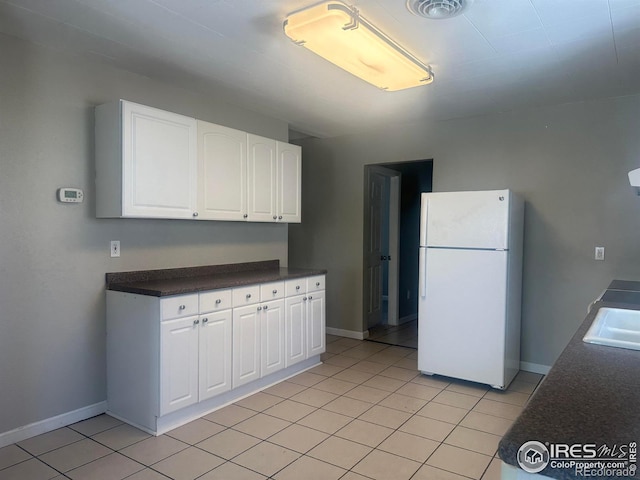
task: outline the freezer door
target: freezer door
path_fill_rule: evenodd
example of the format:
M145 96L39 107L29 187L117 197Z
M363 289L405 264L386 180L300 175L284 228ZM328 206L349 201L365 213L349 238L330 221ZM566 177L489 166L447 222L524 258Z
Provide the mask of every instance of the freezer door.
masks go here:
M422 270L426 264L425 286L419 300L418 367L420 371L432 373L498 386L504 385L507 282L507 271L508 251L431 249L427 247L425 264L421 265Z
M508 249L509 212L510 190L495 190L497 191L453 192L424 193L422 198L421 233L421 245L446 247L469 248Z

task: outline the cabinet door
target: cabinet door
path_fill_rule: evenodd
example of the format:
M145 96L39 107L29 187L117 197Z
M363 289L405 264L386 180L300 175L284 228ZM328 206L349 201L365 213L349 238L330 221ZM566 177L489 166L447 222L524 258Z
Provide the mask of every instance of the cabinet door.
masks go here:
M301 223L301 147L281 142L277 142L278 174L277 197L277 209L278 221L293 223Z
M285 367L285 313L284 300L276 300L270 302L262 303L261 320L261 377L275 372Z
M196 143L196 119L128 102L122 102L123 195L122 216L128 217L192 218L196 210L197 170Z
M247 134L248 162L248 221L259 221L272 222L277 220L276 205L277 164L276 159L276 141L255 135Z
M198 325L199 321L197 316L162 322L161 327L160 372L160 415L164 415L192 404L198 402Z
M306 359L307 346L306 333L306 311L307 297L303 295L293 296L285 299L285 362L287 367Z
M260 378L260 312L257 305L251 305L233 309L233 336L232 387L234 388Z
M246 155L247 141L247 133L202 121L197 121L198 143L198 218L203 219L226 220L244 220L247 212L247 159Z
M307 338L308 342L307 357L318 355L325 352L325 291L317 291L308 295L307 306Z
M206 314L200 316L199 349L199 402L231 389L232 321L232 309Z

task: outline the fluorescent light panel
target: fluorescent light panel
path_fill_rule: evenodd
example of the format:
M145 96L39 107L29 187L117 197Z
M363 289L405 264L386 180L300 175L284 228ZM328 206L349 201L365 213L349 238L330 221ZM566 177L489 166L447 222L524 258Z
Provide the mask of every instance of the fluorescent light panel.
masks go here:
M296 43L305 47L327 60L352 74L384 90L395 91L432 83L433 77L430 68L422 63L361 16L356 9L337 1L326 1L290 14L284 22L284 33Z

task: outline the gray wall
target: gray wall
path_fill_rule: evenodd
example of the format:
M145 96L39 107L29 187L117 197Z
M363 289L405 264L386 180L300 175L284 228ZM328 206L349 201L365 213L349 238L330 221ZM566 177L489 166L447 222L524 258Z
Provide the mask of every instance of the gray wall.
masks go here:
M362 332L362 243L363 165L426 158L433 158L433 191L510 188L522 194L526 201L522 344L522 361L551 365L585 316L586 306L614 279L640 279L640 200L628 185L627 172L640 166L640 95L621 98L559 106L429 124L389 125L382 130L330 139L310 139L301 142L304 153L303 223L289 228L289 260L293 264L328 268L327 325ZM593 261L595 245L606 246L606 262Z
M227 105L207 96L199 95L113 68L71 56L67 56L5 36L0 37L0 297L0 433L105 400L105 317L104 272L228 263L272 259L287 263L287 225L165 220L95 219L93 148L93 105L123 98L287 141L287 123ZM84 188L86 202L80 205L56 203L55 192L61 185ZM109 240L121 240L122 258L109 258Z

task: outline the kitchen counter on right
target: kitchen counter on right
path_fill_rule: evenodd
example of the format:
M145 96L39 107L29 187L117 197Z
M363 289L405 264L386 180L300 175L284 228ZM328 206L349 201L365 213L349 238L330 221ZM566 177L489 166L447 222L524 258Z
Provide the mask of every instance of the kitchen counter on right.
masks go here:
M585 343L582 339L601 307L613 307L640 310L640 282L614 280L600 298L593 305L590 312L538 388L522 412L502 439L499 446L499 455L503 462L520 469L508 478L529 478L518 462L518 458L531 462L525 465L533 471L547 463L538 475L562 480L586 478L640 478L635 462L631 461L640 441L640 351ZM603 469L596 461L611 457L627 461L627 468ZM590 465L583 468L571 462L587 460ZM564 453L565 445L573 449L573 453ZM519 453L522 446L528 442L532 442Z

